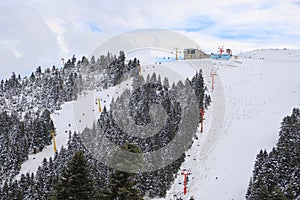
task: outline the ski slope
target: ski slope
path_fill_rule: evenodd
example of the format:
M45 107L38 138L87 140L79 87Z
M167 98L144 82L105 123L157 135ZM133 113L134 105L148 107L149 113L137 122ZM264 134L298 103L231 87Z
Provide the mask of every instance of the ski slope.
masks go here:
M195 199L216 200L234 200L244 199L245 194L252 171L256 155L260 149L270 150L277 142L281 119L290 113L293 107L300 107L300 81L299 77L300 71L299 63L300 59L300 50L258 50L244 53L235 58L228 61L213 61L209 59L169 62L156 65L153 56L169 56L157 50L151 50L150 54L143 52L135 52L141 61L143 56L150 60L142 62L142 70L144 77L155 72L164 76L171 77L170 83L193 76L196 70L202 69L212 99L212 103L205 115L204 134L197 132L198 138L187 153L187 157L181 168L190 170L187 195L183 196L183 177L179 171L175 182L167 193L166 199L175 199L179 197L189 200L192 195ZM87 92L76 102L65 103L60 110L50 116L54 121L57 133L56 140L58 149L67 143L69 130L78 132L87 126L92 126L91 121L99 116L98 105L94 103L97 98L101 97L101 106L109 106L112 96L120 94L123 88L118 86L108 90ZM47 158L53 155L53 146L48 146L42 152L29 156L29 160L24 163L21 168L21 173L35 172L45 156ZM211 72L215 72L215 90L211 91Z
M183 177L179 172L176 180L171 189L169 190L165 199L175 199L179 197L183 199L189 199L193 196L196 199L215 200L236 200L243 199L251 176L256 155L260 149L267 149L269 152L277 142L280 123L283 117L291 113L293 107L300 107L300 81L299 77L300 71L299 62L300 50L258 50L240 55L239 58L228 61L217 61L214 63L217 69L218 74L221 78L223 83L225 96L225 116L219 140L211 151L204 157L202 157L196 142L188 152L188 156L180 169L186 169L191 171L189 179L187 195L183 195ZM216 99L212 98L213 104L210 111L214 109ZM211 121L211 127L215 117L213 114ZM198 61L193 61L196 66Z
M61 110L57 111L51 115L51 119L52 119L56 128L56 140L57 150L60 150L62 145L63 146L67 147L66 146L69 136L69 131L76 131L75 120L74 121L73 108L73 102L67 102L61 106ZM53 156L54 156L54 149L53 145L48 145L40 152L36 154L30 154L28 160L27 160L21 165L21 169L19 174L14 178L17 179L17 180L21 178L21 174L30 173L35 173L37 170L39 165L41 165L44 158L50 159L49 158Z
M56 135L55 138L56 142L57 150L60 150L62 146L67 147L67 143L69 138L69 132L73 133L75 132L80 132L86 127L91 128L95 120L97 120L100 114L99 110L99 106L95 103L97 98L101 97L101 109L105 106L109 108L109 105L112 98L112 94L120 92L117 87L113 87L106 90L96 91L97 90L89 91L84 91L79 97L77 101L73 101L64 103L61 107L61 109L50 115L54 123ZM54 149L53 144L45 147L40 153L34 154L29 155L29 159L24 162L21 166L20 173L14 178L18 180L21 178L21 174L30 173L35 173L37 170L39 165L41 165L44 158L48 159L54 156Z
M97 99L100 98L100 105L103 110L104 105L109 109L112 98L115 98L121 94L126 88L130 88L131 83L132 83L130 78L119 85L103 90L83 91L76 101L68 102L62 105L61 110L55 112L51 117L56 128L56 136L55 136L57 148L59 151L62 146L66 146L69 138L69 132L81 132L86 127L91 128L94 121L96 121L100 115L98 103ZM141 61L141 71L144 77L150 76L154 73L161 76L162 81L165 76L169 79L170 85L176 83L180 80L184 82L187 77L191 79L200 68L187 61L183 61L169 62L160 64L156 64L156 55L162 57L175 56L162 50L152 49L142 49L132 54L128 54L126 58L131 59L138 57ZM22 164L20 172L15 178L19 179L22 173L35 173L37 170L39 165L41 165L44 158L48 159L54 155L53 145L48 145L40 153L29 155L29 159ZM209 137L212 139L205 140L206 136L205 134L198 142L202 152L202 156L205 156L212 146L216 143L219 132L219 128L214 128L215 138ZM214 68L213 63L208 60L201 63L200 65L206 79L209 79L210 70ZM223 91L218 89L220 81L216 84L216 91ZM221 113L214 109L215 115ZM219 119L223 120L223 116L221 114ZM216 123L221 121L214 120ZM225 99L223 97L216 99Z

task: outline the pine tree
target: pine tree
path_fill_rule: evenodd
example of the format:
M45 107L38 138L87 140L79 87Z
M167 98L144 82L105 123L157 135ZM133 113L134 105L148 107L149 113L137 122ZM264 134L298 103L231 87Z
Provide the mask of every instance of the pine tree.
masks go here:
M204 93L205 91L204 82L202 74L202 70L200 70L200 71L196 73L196 75L192 78L191 83L191 85L195 92L196 97L198 98L199 104L199 108L203 108Z
M133 79L132 84L133 90L135 90L141 86L145 83L145 81L143 77L144 76L140 76L138 73L133 75ZM133 69L134 72L136 69Z
M162 84L161 77L159 73L157 81L161 86Z
M287 200L287 199L282 191L278 188L276 188L270 196L270 200Z
M142 200L142 196L136 186L137 183L135 179L136 179L135 174L131 174L126 172L119 171L115 171L115 172L112 176L110 182L110 190L108 193L108 199L113 200ZM132 144L127 143L121 147L124 150L126 150L133 153L140 153L141 151L137 146Z
M249 185L246 196L246 200L259 200L264 199L269 200L290 200L299 199L300 195L299 179L300 175L299 164L300 151L299 150L300 139L299 135L300 125L300 109L294 108L291 116L284 117L281 129L279 133L279 139L276 147L274 147L270 153L261 150L259 154L257 155L254 167L252 180Z
M252 196L251 197L252 193L252 189L253 185L252 178L251 176L249 183L249 184L246 195L245 194L246 200L250 200Z
M151 84L152 83L156 83L157 81L156 73L153 73L150 79Z
M92 179L90 173L89 165L88 162L85 157L81 151L77 151L74 155L71 161L68 163L67 168L63 173L60 181L57 187L57 199L59 200L72 199L76 200L89 199L93 198L94 194L93 180Z

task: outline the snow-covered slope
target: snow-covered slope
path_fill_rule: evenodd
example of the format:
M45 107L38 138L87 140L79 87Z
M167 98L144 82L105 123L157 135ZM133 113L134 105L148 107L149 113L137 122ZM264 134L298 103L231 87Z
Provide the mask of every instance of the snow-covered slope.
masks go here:
M189 199L192 195L195 199L216 200L246 199L244 197L252 171L256 155L260 149L267 149L268 151L276 144L281 121L283 117L291 113L292 107L300 107L300 81L299 76L300 72L299 61L300 51L290 51L293 57L289 57L288 50L262 50L258 51L248 52L235 60L216 62L215 65L218 70L218 74L221 78L223 83L225 96L225 114L224 123L221 129L221 137L210 153L203 160L199 154L199 148L196 142L190 150L182 168L188 169L192 172L189 178L188 191L186 196L183 195L183 176L179 175L174 184L168 193L166 199L174 199L180 195L183 199ZM197 61L193 61L194 65L197 65ZM213 121L215 116L211 116ZM211 101L216 102L214 98Z
M69 137L69 131L74 134L74 131L80 132L86 127L91 128L94 121L98 119L99 115L99 108L96 103L97 98L101 98L101 109L105 106L109 108L110 103L112 94L118 92L118 88L113 87L106 90L98 91L84 91L77 101L74 101L65 103L61 106L61 110L57 111L50 116L53 121L56 129L56 137L55 135L57 150L60 150L62 146L66 147ZM39 165L41 165L44 158L48 159L52 156L54 156L54 149L53 145L49 145L44 148L40 153L34 154L29 155L29 159L22 164L20 172L15 178L20 180L22 172L24 174L28 172L31 173L35 173L37 170Z
M74 121L73 108L73 102L68 102L64 104L63 104L61 110L57 111L50 116L53 120L54 124L56 128L56 141L57 149L60 150L61 146L66 146L68 139L69 135L69 131L76 131L75 120ZM54 156L54 149L53 145L50 145L45 147L42 151L36 154L33 154L29 155L29 159L22 164L20 172L16 177L16 179L20 179L22 173L34 173L37 171L38 167L42 162L44 158L48 159L52 156Z
M209 59L171 62L158 65L147 62L142 63L142 73L147 74L154 72L163 76L174 76L174 81L187 77L191 78L197 69L203 70L205 80L212 96L212 105L206 113L204 130L203 134L197 133L199 139L195 141L192 147L187 153L186 160L183 164L181 169L187 169L191 171L189 178L188 190L187 195L183 196L183 177L179 171L176 181L168 192L166 199L173 199L180 196L184 199L188 199L193 195L195 199L216 200L243 199L252 171L256 155L261 148L269 150L276 144L278 137L278 132L282 118L290 113L293 107L300 107L300 81L299 77L300 71L299 62L300 50L257 50L241 54L238 58L227 61L213 61ZM111 97L117 93L121 93L116 87L110 90L88 93L77 103L70 102L63 105L60 111L52 115L57 131L56 138L59 150L61 145L66 144L69 130L81 130L86 126L89 118L97 117L97 106L94 102L96 98L101 97L101 105L109 105ZM35 171L44 157L53 156L53 146L48 146L41 153L33 155L22 166L22 173ZM211 79L210 75L212 71L216 72L215 83L215 90L211 92ZM167 56L153 50L150 54L156 56ZM145 52L138 56L149 58L152 63L155 59L150 59L149 54L145 57ZM80 106L80 102L85 103L84 107Z
M282 61L300 61L300 50L288 49L281 49L283 50L275 49L260 49L262 50L258 50L242 53L241 53L240 57L247 58L260 59L264 60L265 59L269 61L277 61L275 62Z

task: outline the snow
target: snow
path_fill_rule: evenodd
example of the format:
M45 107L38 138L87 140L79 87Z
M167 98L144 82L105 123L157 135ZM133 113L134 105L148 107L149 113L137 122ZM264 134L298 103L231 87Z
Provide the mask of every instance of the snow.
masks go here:
M196 68L190 64L185 61L179 60L175 62L167 62L167 61L159 63L163 58L167 59L168 58L175 58L175 55L172 53L162 49L152 48L144 48L142 49L136 50L127 54L126 55L127 60L137 58L140 60L140 64L142 69L142 74L146 80L148 73L150 76L154 73L156 73L156 76L160 75L162 80L165 76L169 79L170 85L179 81L179 80L183 81L187 78L191 79L196 72ZM186 70L181 70L184 68Z
M172 187L168 192L165 199L175 199L175 195L184 199L188 199L192 196L196 199L220 199L224 200L239 199L243 199L251 176L256 155L260 149L267 149L269 152L277 142L280 123L283 117L291 113L293 107L300 107L300 78L299 80L300 68L297 62L300 55L300 50L262 50L245 53L236 59L228 61L216 61L215 63L218 73L222 80L225 94L225 116L224 121L218 141L205 157L201 157L197 140L188 152L188 156L180 169L189 169L191 172L187 195L183 196L183 184L182 186L183 177L179 175ZM212 111L210 129L216 116ZM210 111L216 106L216 98L212 96L213 104ZM196 67L198 61L192 61ZM211 134L210 130L206 134ZM293 57L286 56L293 55Z
M73 113L75 120L76 130L80 132L86 127L91 128L92 128L93 122L98 120L101 112L99 111L98 98L100 98L100 106L103 111L104 105L109 111L110 107L110 104L113 98L116 99L126 88L130 88L132 82L133 81L129 79L114 87L111 87L107 89L103 90L99 89L97 90L87 91L83 92L83 95L80 95L77 100L73 102Z
M76 101L67 102L62 105L60 110L56 111L55 113L51 114L51 118L54 123L56 135L55 138L56 142L57 150L60 150L62 146L66 147L69 137L69 131L74 132L80 132L86 127L92 128L93 122L98 120L100 114L98 104L96 104L98 98L100 98L100 103L102 110L105 105L109 110L110 106L110 103L113 97L115 98L121 94L124 89L131 85L131 81L130 79L123 82L120 85L103 90L83 91ZM47 146L40 152L36 154L29 155L29 159L24 162L21 166L20 173L14 178L17 180L21 178L21 174L30 173L35 173L37 170L39 165L41 165L44 158L48 159L54 156L54 149L53 144Z
M57 150L60 150L62 145L66 146L68 140L69 134L69 130L71 131L75 131L76 129L73 112L73 102L67 102L61 106L61 110L57 111L51 115L51 117L53 121L56 128L56 140ZM54 149L53 145L50 145L45 147L42 151L36 154L31 154L29 155L29 159L22 164L20 172L15 178L17 180L21 178L21 174L24 173L34 173L37 171L38 167L42 162L44 158L50 159L49 158L53 156L54 156ZM69 124L71 125L69 128Z
M221 78L216 72L216 68L210 60L204 59L203 60L191 61L187 61L196 68L202 69L204 79L207 84L207 87L213 100L212 105L212 109L208 110L212 113L209 115L205 114L206 123L204 127L208 127L204 134L200 134L200 141L202 141L201 146L200 144L200 149L198 148L199 155L196 157L201 158L205 158L210 152L214 147L219 139L221 134L221 130L223 123L224 119L225 107L225 101L224 90ZM212 87L211 73L217 74L214 78L214 90ZM212 119L213 116L213 121Z
M243 199L251 176L256 155L261 148L270 151L277 142L280 125L282 118L291 113L293 107L300 107L300 81L299 77L300 71L299 63L300 57L300 50L258 50L244 53L228 61L212 61L211 59L179 61L155 64L155 56L166 56L167 53L163 53L159 50L152 49L150 55L143 52L135 52L137 57L148 57L148 62L141 59L143 77L154 72L161 75L162 81L164 76L171 77L170 83L187 77L191 78L197 69L202 69L212 99L212 103L205 115L204 133L197 132L198 138L194 143L191 149L186 153L187 157L181 168L190 171L187 195L183 196L183 177L179 171L175 182L167 193L166 199L173 199L180 196L184 199L189 199L192 195L195 199L218 200ZM66 145L68 137L68 131L82 130L85 126L91 126L91 119L95 119L99 116L98 105L96 105L96 98L101 97L101 106L108 106L112 97L121 93L125 86L120 85L108 90L86 92L86 96L82 96L77 102L71 102L63 104L62 109L51 115L56 127L56 139L58 150L61 145ZM48 146L42 152L29 156L29 160L22 165L21 173L34 172L41 163L44 157L48 158L53 155L53 146ZM211 89L211 72L216 72L214 92Z
M300 61L300 59L299 50L289 49L284 49L280 50L276 49L260 49L262 50L257 50L243 53L242 52L241 57L249 58L250 57L256 59L266 59L269 61L274 61L278 62L287 61L289 62L294 61Z

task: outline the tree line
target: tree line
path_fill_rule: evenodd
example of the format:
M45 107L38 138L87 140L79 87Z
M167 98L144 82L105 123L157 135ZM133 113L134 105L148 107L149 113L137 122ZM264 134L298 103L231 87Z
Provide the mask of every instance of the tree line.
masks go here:
M268 153L266 150L260 150L259 154L257 155L252 176L250 180L246 196L246 200L294 200L300 198L300 108L294 108L291 115L284 118L281 124L281 128L279 132L279 139L276 146Z

